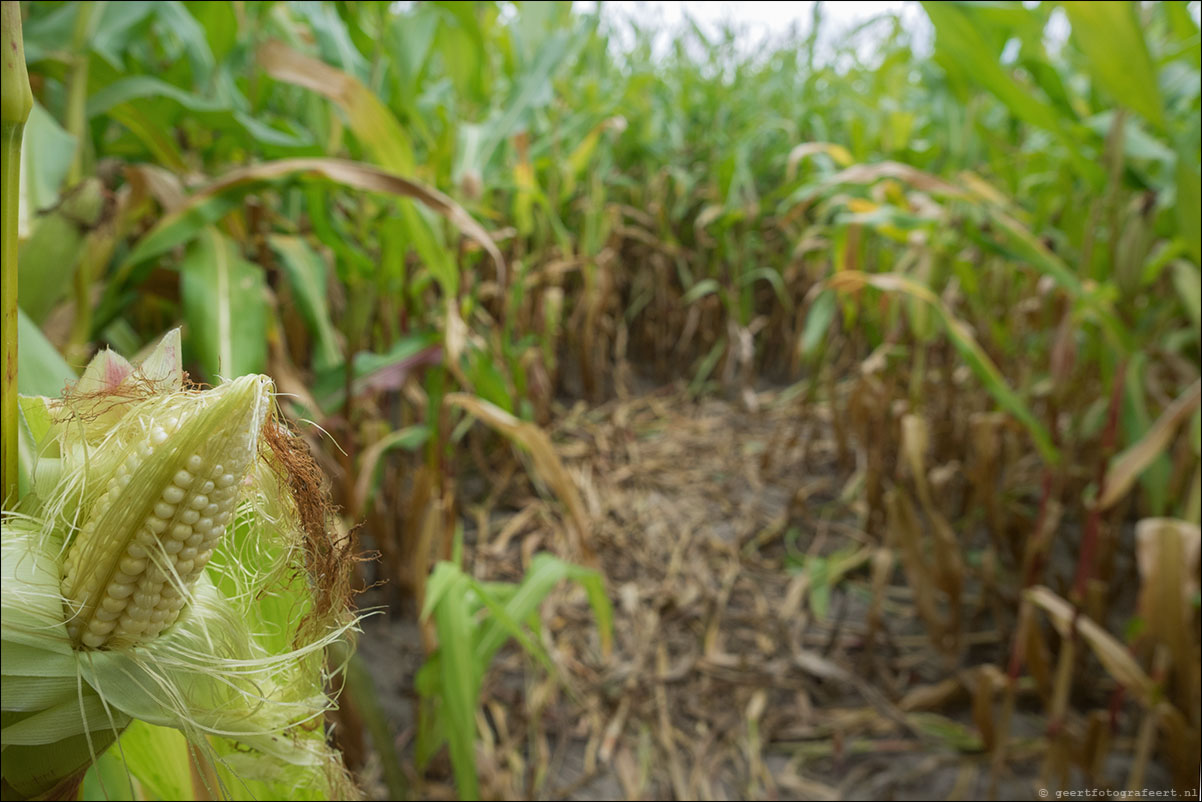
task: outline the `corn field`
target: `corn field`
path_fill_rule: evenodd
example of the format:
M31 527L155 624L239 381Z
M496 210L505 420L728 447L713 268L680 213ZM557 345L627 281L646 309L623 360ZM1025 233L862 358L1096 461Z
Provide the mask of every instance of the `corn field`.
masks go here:
M1197 797L1202 747L1202 47L1198 2L922 2L846 26L851 3L808 3L803 19L762 36L689 18L670 31L630 5L484 1L3 2L3 658L3 799L741 799Z

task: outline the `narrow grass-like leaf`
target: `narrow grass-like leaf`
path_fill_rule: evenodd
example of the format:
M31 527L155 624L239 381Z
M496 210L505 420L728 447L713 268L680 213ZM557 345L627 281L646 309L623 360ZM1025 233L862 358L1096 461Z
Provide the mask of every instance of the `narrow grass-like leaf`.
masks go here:
M435 342L436 332L418 332L398 339L387 353L359 352L353 359L351 392L353 396L364 392L398 390L420 369L442 362L442 347ZM345 370L340 366L318 373L313 388L313 394L324 410L334 409L344 402L346 395Z
M688 387L688 393L692 398L700 395L706 383L716 367L718 362L726 351L727 341L725 337L720 337L711 349L701 360Z
M438 635L438 650L419 673L417 686L424 699L418 761L423 764L445 740L449 747L457 786L462 798L474 798L478 790L473 755L476 729L474 715L483 676L501 646L512 637L549 672L556 670L543 646L526 631L524 621L537 626L536 611L556 585L567 578L580 582L585 588L598 623L602 653L608 656L612 647L612 609L600 573L564 562L548 554L537 554L520 584L482 583L466 575L453 562L441 562L435 567L428 584L421 618L433 617ZM488 614L477 624L476 608Z
M780 272L772 268L760 266L747 271L739 277L739 285L748 286L757 281L764 281L771 287L778 300L785 309L791 311L793 307L792 299L788 295L784 280Z
M715 279L707 278L699 281L688 289L681 299L681 303L685 305L691 304L709 295L721 292L721 286Z
M181 175L188 171L188 166L180 147L169 133L167 127L160 121L153 119L134 103L123 103L109 110L108 116L126 127L145 147L161 166Z
M1202 331L1202 274L1197 267L1183 260L1179 259L1172 262L1171 266L1173 283L1179 297L1188 315L1194 326L1196 332Z
M589 592L589 596L601 635L604 650L608 652L609 634L612 630L612 611L608 599L604 594L601 576L597 572L565 562L549 554L538 554L532 559L529 569L511 598L504 603L511 622L523 621L534 612L555 586L567 578L581 582ZM477 657L487 665L510 634L504 628L496 628L483 633L477 648Z
M1008 243L1022 256L1029 260L1042 272L1050 276L1074 298L1080 298L1083 293L1082 282L1070 267L1049 249L1023 224L1009 215L999 211L994 211L989 215L990 222L995 224L1006 234Z
M479 665L486 667L490 664L498 647L511 638L517 641L524 650L538 661L548 673L554 673L555 668L542 645L532 639L523 626L523 620L535 614L533 609L520 618L522 608L514 603L514 599L520 596L523 588L531 581L532 570L524 577L515 594L503 602L496 598L484 584L470 578L471 585L489 616L481 623L475 645L476 657ZM544 600L545 595L534 600L534 609ZM519 608L511 611L511 607Z
M1176 175L1176 210L1179 233L1187 243L1189 251L1195 265L1202 263L1202 171L1199 166L1197 145L1189 146L1184 139L1177 144Z
M1132 355L1128 362L1124 378L1124 392L1121 419L1127 442L1134 442L1148 432L1153 423L1146 400L1148 381L1148 361L1145 352L1139 351ZM1139 480L1148 514L1158 516L1165 515L1169 501L1168 494L1172 479L1172 465L1168 454L1162 453L1143 469Z
M584 39L575 32L570 30L558 30L545 41L527 70L519 76L511 92L494 115L481 128L480 143L472 150L473 162L461 161L456 170L457 177L470 168L482 174L500 145L516 131L518 126L530 111L544 96L554 74L568 59L571 53L581 45Z
M809 358L816 354L828 332L837 310L837 297L834 291L828 288L820 291L807 312L804 326L799 344L800 354L805 358Z
M88 117L104 114L117 107L133 108L137 102L149 99L155 102L168 101L215 129L231 131L276 149L289 149L294 153L299 149L310 148L315 145L312 137L279 130L248 114L219 101L206 99L151 76L131 76L119 80L92 94L88 100Z

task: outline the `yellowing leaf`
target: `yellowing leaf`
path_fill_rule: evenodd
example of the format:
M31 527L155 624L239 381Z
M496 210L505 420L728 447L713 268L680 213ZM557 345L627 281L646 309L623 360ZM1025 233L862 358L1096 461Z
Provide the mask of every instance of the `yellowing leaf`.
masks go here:
M1141 439L1117 456L1105 475L1103 492L1096 502L1100 510L1106 510L1127 494L1140 475L1166 448L1177 429L1186 421L1202 399L1202 380L1198 380L1177 398L1161 415Z

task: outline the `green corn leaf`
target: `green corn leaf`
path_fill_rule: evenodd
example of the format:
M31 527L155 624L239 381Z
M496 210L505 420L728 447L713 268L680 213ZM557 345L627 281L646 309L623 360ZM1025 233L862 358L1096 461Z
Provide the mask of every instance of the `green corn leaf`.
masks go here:
M69 193L55 210L39 218L34 225L32 235L20 245L18 265L20 307L34 322L42 324L50 312L70 291L88 229L97 223L103 209L102 183L95 177L86 179Z
M1065 2L1060 5L1070 20L1073 40L1081 48L1093 77L1123 105L1137 112L1159 129L1165 128L1164 109L1155 68L1144 37L1137 3L1121 2L1089 3Z
M214 228L209 228L202 233L189 248L180 266L184 319L190 334L188 340L196 350L197 358L209 379L215 381L220 377L230 378L261 372L266 364L267 303L262 272L258 267L242 258L237 246Z
M836 294L833 290L823 289L817 296L806 315L805 323L799 345L801 355L808 359L815 355L827 334L838 307Z
M1180 259L1172 261L1172 277L1174 286L1181 301L1196 331L1202 331L1202 274L1196 266Z
M38 212L50 208L56 201L75 154L76 138L69 133L35 100L26 124L22 147L22 194L20 212L23 221L22 232Z
M707 278L699 281L691 287L681 298L681 303L685 305L689 305L707 296L721 292L721 286L715 279Z
M439 563L430 582L441 572L445 575L455 572L446 579L446 588L431 611L439 634L441 701L447 718L446 731L457 788L461 799L470 800L479 798L478 784L474 756L475 730L475 707L484 667L475 661L473 651L472 616L466 600L467 581L451 563Z
M330 368L342 363L341 349L330 315L327 302L327 273L325 260L300 237L280 235L273 235L268 239L272 248L279 256L298 308L316 344L313 361L314 369L321 370Z
M207 99L150 76L133 76L116 81L88 98L88 116L93 117L107 113L118 107L125 109L127 113L136 106L144 110L148 100L151 108L161 111L174 105L176 115L181 111L217 130L226 130L251 139L274 150L298 150L311 148L316 144L311 136L278 130L249 114L235 109L223 102Z
M937 57L949 71L954 70L967 78L971 84L983 86L1005 104L1017 118L1054 135L1065 147L1067 156L1083 174L1089 176L1095 185L1101 185L1104 179L1101 169L1078 152L1078 145L1062 126L1061 117L1053 107L1016 82L993 55L994 51L986 42L978 25L972 18L969 7L947 2L923 2L923 6L936 30Z
M19 311L18 328L18 342L20 371L18 375L18 390L23 395L57 397L67 383L76 381L76 373L46 338L39 327L23 313Z

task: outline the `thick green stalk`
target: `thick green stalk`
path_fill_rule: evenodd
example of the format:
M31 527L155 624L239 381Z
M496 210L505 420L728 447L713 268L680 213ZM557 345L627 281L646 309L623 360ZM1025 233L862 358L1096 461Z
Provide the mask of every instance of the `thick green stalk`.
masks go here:
M0 298L2 302L2 334L3 343L0 390L0 484L5 509L16 503L18 475L17 355L18 317L17 275L19 182L21 147L24 127L32 107L32 95L24 58L20 5L14 0L5 0L0 6L0 46L3 58L0 76L0 186L2 201L0 236L2 247L0 270Z
M98 6L103 7L104 3L79 3L72 39L72 50L74 61L68 81L68 99L65 123L67 131L76 138L75 154L68 172L66 184L69 188L83 179L86 154L85 138L87 119L86 109L88 81L88 49L94 13Z
M104 3L85 2L79 4L73 33L72 50L75 59L68 83L68 99L66 121L67 130L76 140L75 154L68 172L66 186L74 189L84 178L84 167L87 156L87 117L86 108L88 83L89 45L96 11L103 11ZM66 352L69 359L82 357L87 350L86 345L91 333L92 318L91 295L93 261L86 249L79 259L74 279L75 318Z

